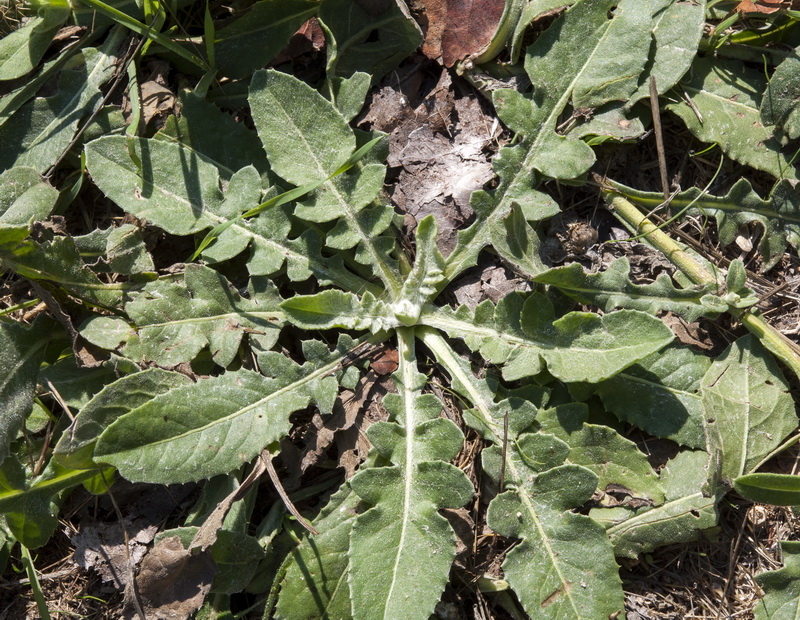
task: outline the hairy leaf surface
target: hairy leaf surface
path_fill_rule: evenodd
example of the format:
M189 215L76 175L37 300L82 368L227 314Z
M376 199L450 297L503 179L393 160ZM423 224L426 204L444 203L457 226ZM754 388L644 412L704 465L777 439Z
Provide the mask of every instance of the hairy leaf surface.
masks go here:
M794 54L786 58L775 70L770 80L763 97L760 109L761 118L765 125L777 125L789 138L797 138L800 134L800 47L794 49Z
M800 542L794 541L782 541L780 545L783 558L783 568L773 571L768 571L755 576L755 581L765 591L765 595L757 604L754 610L756 620L788 620L800 616Z
M10 444L20 430L26 416L30 413L33 402L39 367L43 359L44 347L49 341L48 335L42 329L46 322L41 320L36 323L36 327L26 327L18 323L10 324L0 323L0 367L4 369L0 381L0 400L3 404L2 416L0 416L0 463L8 457Z
M195 481L229 472L255 457L265 447L281 439L290 430L288 415L315 402L328 411L336 394L336 380L329 375L338 365L341 355L326 363L297 366L281 354L262 355L264 362L270 362L268 378L247 369L206 379L159 394L115 421L100 435L94 454L95 461L114 465L129 480L166 483Z
M225 195L220 188L218 168L194 151L164 140L135 140L135 151L144 168L141 172L128 155L126 138L119 136L107 136L86 145L87 164L94 182L110 198L126 211L174 235L189 235L230 221L260 203L261 183L259 173L251 167L241 169L231 179ZM251 275L270 275L280 270L285 263L288 276L294 280L304 280L314 274L323 282L335 282L349 288L366 286L363 280L345 269L338 256L322 258L319 239L310 231L296 239L288 239L291 225L288 208L272 208L249 220L239 220L222 233L214 244L203 253L216 262L231 259L250 246L251 252L247 265Z
M482 452L483 466L488 475L497 483L502 469L501 445L504 437L504 417L508 423L508 450L505 465L505 491L492 500L487 515L487 523L497 534L523 540L507 556L503 566L505 575L529 615L538 618L598 618L612 615L623 608L622 590L610 543L602 528L587 517L569 511L590 498L597 487L598 476L585 467L563 463L571 450L567 444L551 434L525 432L538 412L532 403L514 398L495 404L493 391L485 381L474 377L464 362L454 354L442 337L431 330L423 329L419 335L452 377L454 387L471 401L476 409L465 413L465 420L494 445Z
M669 276L661 273L653 283L641 285L632 283L630 279L630 263L626 256L615 260L606 270L596 273L589 273L578 263L551 269L533 278L537 282L552 285L571 297L584 304L595 304L607 312L616 308L638 309L653 314L663 311L669 311L684 317L688 321L693 321L702 316L716 317L718 313L704 303L703 296L712 291L711 285L693 287L686 289L676 287Z
M132 324L116 317L95 316L81 327L81 335L100 347L116 349L121 343L120 353L140 363L154 362L163 366L172 366L193 360L200 350L208 345L213 361L226 368L235 358L246 333L262 335L262 346L270 348L277 339L283 317L278 307L280 300L275 289L268 288L257 293L252 287L249 299L243 299L221 275L207 267L199 265L187 265L182 283L165 280L153 281L124 305Z
M255 73L249 90L252 115L274 172L291 183L300 186L312 183L323 183L297 213L300 217L318 222L339 218L339 223L327 233L326 245L338 249L349 249L357 246L356 260L371 267L387 288L396 294L400 287L393 260L388 256L394 247L393 238L381 236L392 223L393 210L382 203L368 208L382 189L385 167L380 164L367 164L340 175L333 176L356 150L356 136L336 107L308 85L293 77L273 70Z
M153 368L123 377L103 388L82 408L69 427L62 435L54 448L54 457L60 465L73 469L92 469L95 465L92 456L97 439L106 427L117 419L151 400L156 396L178 387L191 384L191 380L184 374Z
M699 390L701 381L711 363L707 357L696 353L686 347L672 346L653 354L597 385L596 390L608 411L612 412L621 419L657 437L664 437L691 448L703 448L706 444L704 432L704 411Z
M588 407L580 403L573 403L538 412L536 419L543 432L552 434L566 443L570 447L566 462L585 467L597 474L599 490L607 490L611 484L616 489L625 488L632 498L649 500L657 504L664 502L664 494L655 472L649 463L645 454L631 441L623 437L613 429L607 426L585 423L588 416Z
M592 509L590 516L606 527L608 535L618 556L636 559L640 553L648 552L662 545L697 540L701 531L717 524L717 497L704 493L703 488L709 478L709 455L703 451L688 451L679 454L666 465L661 477L666 499L664 503L655 507L644 507L636 510L623 507L608 509Z
M489 362L503 365L503 375L508 381L537 374L546 368L555 377L568 382L586 381L593 383L607 378L668 344L674 336L659 319L634 310L614 312L601 317L588 313L572 312L556 320L552 303L539 293L525 297L515 293L505 297L495 307L489 301L479 305L473 314L465 305L454 311L448 308L426 307L420 320L423 324L441 329L454 337L463 339L472 350L477 351Z
M753 335L747 335L733 342L711 366L702 380L701 391L706 419L709 450L721 456L721 473L723 481L728 482L743 474L748 473L790 433L797 427L797 419L787 381L772 357Z
M717 58L695 60L689 78L680 86L692 100L694 109L684 102L670 104L666 107L677 114L696 137L704 142L717 143L726 155L739 162L768 173L777 178L797 178L797 173L776 137L762 123L759 111L760 97L766 86L762 71L749 68L739 61ZM702 120L696 115L699 110Z
M354 618L372 619L417 618L431 614L449 579L449 572L455 553L455 536L448 521L438 513L438 508L460 508L473 495L472 485L464 473L448 463L463 446L463 435L453 422L439 416L442 404L432 395L420 395L426 379L413 366L413 331L401 327L398 333L400 369L396 376L398 395L386 395L384 403L396 421L375 423L366 432L378 452L391 462L393 466L368 468L358 473L350 481L353 491L372 507L356 518L351 532L349 580Z
M33 220L40 220L46 218L52 210L58 197L58 191L43 180L34 168L20 166L7 170L0 175L0 223L10 225L27 225Z
M584 1L576 3L527 49L525 67L533 85L535 95L530 99L511 89L501 89L494 92L494 104L501 119L513 130L525 136L520 145L503 148L493 160L493 166L499 177L498 187L491 192L480 190L473 193L471 204L476 214L476 223L458 235L459 243L447 260L446 279L450 281L463 270L474 264L481 249L490 242L492 232L507 216L514 202L519 204L527 220L541 220L556 214L559 210L545 194L536 189L541 175L561 179L573 179L585 173L595 160L592 149L581 140L555 133L559 117L569 103L595 106L613 100L624 100L637 89L638 76L644 69L646 54L619 55L619 39L645 52L649 45L649 7L642 2ZM623 79L608 79L608 73L615 64L624 64ZM619 5L612 17L609 12L615 4Z
M60 75L58 93L48 98L38 98L22 106L13 116L15 122L8 122L0 126L0 141L3 145L0 155L0 169L7 169L13 166L29 166L42 173L52 166L71 141L82 117L93 110L103 97L100 87L112 76L114 68L118 60L115 54L116 48L121 42L123 30L117 29L117 35L110 37L102 49L85 48Z

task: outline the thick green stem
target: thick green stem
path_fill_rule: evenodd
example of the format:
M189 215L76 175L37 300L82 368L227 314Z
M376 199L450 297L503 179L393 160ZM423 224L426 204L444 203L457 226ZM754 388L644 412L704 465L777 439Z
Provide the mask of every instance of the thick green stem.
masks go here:
M657 227L638 210L635 205L621 195L614 192L607 192L611 199L611 208L617 217L632 227L636 234L641 234L656 248L662 252L695 284L705 284L718 282L714 275L701 265L664 232ZM768 324L757 309L740 310L731 308L730 313L758 338L765 347L778 357L800 378L800 347Z

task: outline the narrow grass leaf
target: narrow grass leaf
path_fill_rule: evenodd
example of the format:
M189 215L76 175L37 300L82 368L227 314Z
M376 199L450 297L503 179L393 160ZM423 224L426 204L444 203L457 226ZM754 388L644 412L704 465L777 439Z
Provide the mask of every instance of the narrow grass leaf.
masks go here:
M753 473L738 477L734 481L734 489L741 495L751 501L766 504L785 506L795 506L800 505L800 477L795 475L767 473Z

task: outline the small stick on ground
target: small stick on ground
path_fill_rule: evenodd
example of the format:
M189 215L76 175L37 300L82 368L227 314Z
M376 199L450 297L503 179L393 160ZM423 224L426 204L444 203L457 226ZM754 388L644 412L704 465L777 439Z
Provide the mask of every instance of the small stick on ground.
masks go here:
M651 74L649 84L650 100L658 159L662 188L665 202L669 200L670 195L665 153L659 107L658 96L655 77Z
M287 509L307 531L315 535L320 533L301 515L288 496L280 481L277 473L272 462L272 456L268 450L264 450L261 454L259 458L263 459L267 469L267 472L276 490Z

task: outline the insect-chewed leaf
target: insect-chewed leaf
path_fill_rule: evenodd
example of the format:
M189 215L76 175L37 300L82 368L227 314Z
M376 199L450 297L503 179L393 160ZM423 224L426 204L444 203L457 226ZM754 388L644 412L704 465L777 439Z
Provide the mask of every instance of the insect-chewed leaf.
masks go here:
M423 324L443 330L452 336L463 339L470 348L479 352L488 361L503 365L503 375L508 381L537 374L546 368L556 377L567 382L586 381L592 383L608 378L668 344L673 338L672 333L659 319L638 311L626 310L606 314L602 317L589 313L573 312L555 320L553 306L545 296L537 293L526 297L519 294L508 295L495 306L488 302L480 304L473 313L463 305L457 310L426 306L419 321Z
M798 178L796 173L781 145L770 129L763 127L759 110L761 102L757 96L767 88L762 70L748 68L740 61L721 58L696 59L686 82L681 85L692 101L692 107L685 102L670 104L666 107L677 114L696 137L705 142L717 143L725 154L737 161L768 173L777 178ZM698 111L703 120L698 117Z
M438 417L442 404L432 395L420 393L426 379L410 365L413 358L413 332L408 328L399 328L398 333L400 368L397 374L398 394L385 396L384 403L397 422L374 423L367 433L376 450L391 462L391 466L366 468L350 480L353 491L372 507L356 518L350 535L349 578L353 617L365 620L426 617L431 614L445 587L455 552L455 536L449 522L437 512L440 508L459 508L472 497L473 487L464 473L449 463L463 446L463 434L450 420Z
M797 138L800 134L800 47L794 49L794 54L783 60L773 73L763 97L760 109L761 117L765 125L777 125L790 138Z
M713 363L702 380L701 389L707 427L708 450L721 456L721 473L723 482L728 483L743 474L748 473L790 433L797 428L797 417L787 381L772 357L753 335L747 335L733 342Z
M717 497L713 494L704 493L703 489L709 479L709 454L703 451L685 451L669 461L662 472L661 480L665 493L665 502L659 506L634 509L623 507L590 510L590 517L603 524L618 556L636 559L640 554L651 551L659 546L696 540L702 531L717 524Z
M325 363L298 366L282 355L269 356L271 378L246 370L230 372L159 394L116 420L101 433L94 454L95 462L113 464L129 480L169 484L199 480L229 472L255 457L266 446L281 439L289 429L289 415L316 400L328 402L336 390L336 379L330 375L338 366L341 356Z
M718 314L702 303L703 296L712 292L713 285L700 286L684 289L675 287L670 277L664 274L659 275L654 282L642 285L635 284L630 281L630 263L626 257L617 258L605 271L593 274L589 273L578 263L551 269L535 277L535 281L553 286L581 303L597 305L607 312L620 307L644 311L653 314L662 311L669 311L684 317L688 321L693 321L702 316L715 318Z
M232 362L246 333L253 333L265 336L274 344L282 324L283 315L278 306L280 299L275 290L268 290L245 300L234 290L224 277L208 267L197 265L187 265L183 283L161 280L150 283L124 306L132 323L130 327L123 319L100 316L91 317L81 328L81 334L91 342L104 348L116 348L122 343L121 353L140 363L153 362L167 367L191 361L207 345L215 362L224 368ZM271 344L263 341L262 346L269 348Z
M725 196L716 196L705 193L697 188L691 188L674 196L669 204L674 212L680 212L691 206L687 213L694 215L710 214L716 219L720 241L727 245L734 242L739 231L752 222L757 223L762 229L758 247L763 256L762 272L769 270L781 259L789 243L797 250L800 246L800 194L797 190L797 182L786 179L780 181L773 187L768 200L764 200L755 192L747 179L742 178L735 183ZM642 192L611 181L616 190L647 208L655 208L663 202L663 195L658 193Z
M96 467L92 457L94 447L99 436L112 422L158 395L180 386L188 385L192 383L188 377L180 373L154 368L120 378L103 388L83 407L67 430L63 433L54 450L54 457L60 465L74 469L91 469Z
M784 564L783 568L773 571L767 571L756 576L755 580L765 593L764 597L758 602L754 610L756 620L768 620L789 619L800 615L800 541L782 541L780 545Z

